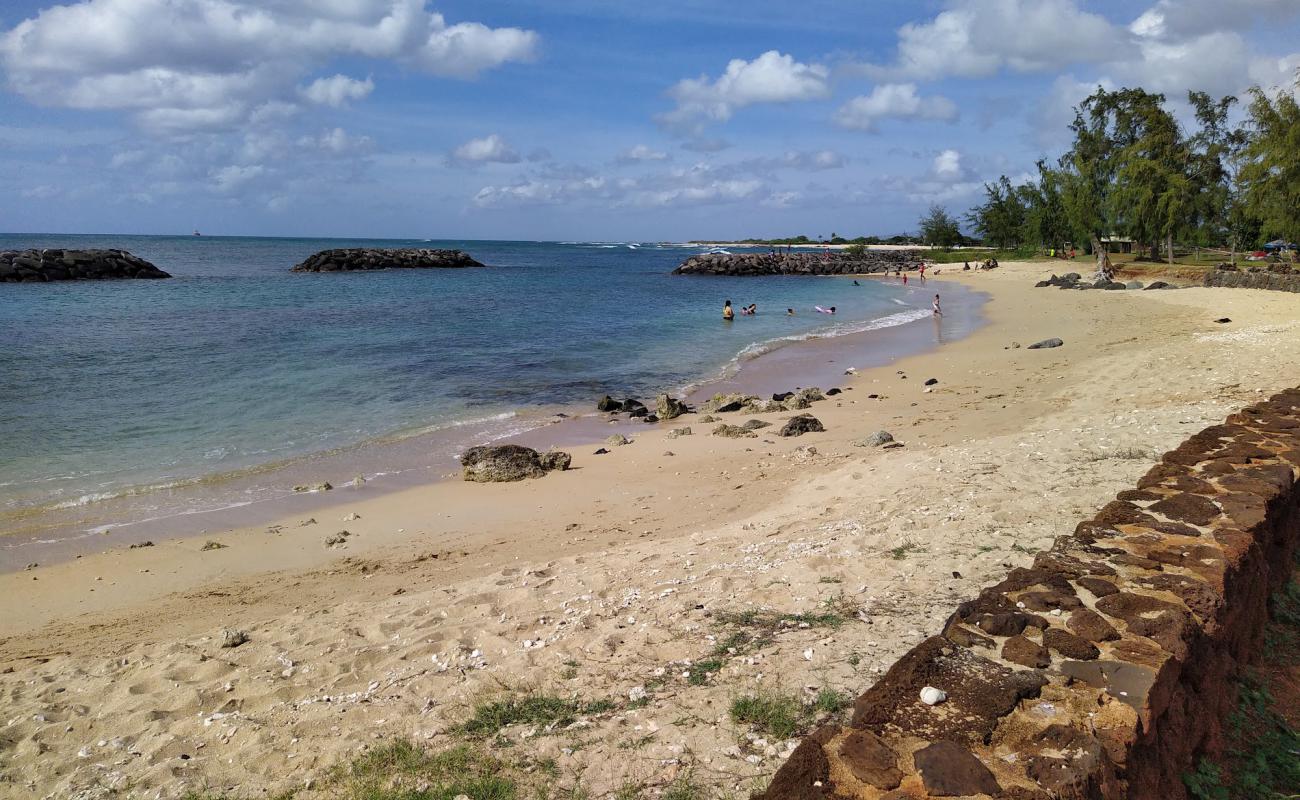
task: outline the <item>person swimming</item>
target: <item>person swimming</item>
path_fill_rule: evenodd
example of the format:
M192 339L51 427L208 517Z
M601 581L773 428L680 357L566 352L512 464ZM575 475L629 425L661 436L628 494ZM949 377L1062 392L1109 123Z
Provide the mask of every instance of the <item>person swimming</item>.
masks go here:
M854 286L860 286L860 284L858 280L854 280L853 283Z
M834 314L836 310L836 306L831 306L826 308L819 306L814 306L815 310L820 313L830 314Z
M795 315L795 311L791 308L787 308L786 316L793 316Z
M729 299L725 301L722 314L724 321L730 321L734 319L734 312L730 301Z

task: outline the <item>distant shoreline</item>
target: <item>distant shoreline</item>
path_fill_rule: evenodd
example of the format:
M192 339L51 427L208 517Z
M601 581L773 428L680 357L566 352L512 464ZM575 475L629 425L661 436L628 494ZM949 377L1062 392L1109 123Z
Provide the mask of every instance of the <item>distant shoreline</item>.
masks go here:
M782 248L789 247L809 249L824 249L843 250L858 244L852 242L841 244L835 244L811 242L803 243L745 242L709 241L689 240L686 244L692 246L726 247L773 248ZM870 244L862 246L869 250L895 251L900 250L931 250L932 246L919 244L915 245ZM974 250L984 250L988 248L960 248L951 248L957 250L967 249Z

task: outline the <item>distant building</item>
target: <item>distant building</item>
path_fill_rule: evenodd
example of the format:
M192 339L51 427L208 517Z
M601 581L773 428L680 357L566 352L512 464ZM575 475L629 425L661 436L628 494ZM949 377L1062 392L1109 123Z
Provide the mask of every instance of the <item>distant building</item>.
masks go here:
M1114 235L1100 237L1100 241L1109 253L1132 253L1134 250L1134 240L1130 238L1115 236Z

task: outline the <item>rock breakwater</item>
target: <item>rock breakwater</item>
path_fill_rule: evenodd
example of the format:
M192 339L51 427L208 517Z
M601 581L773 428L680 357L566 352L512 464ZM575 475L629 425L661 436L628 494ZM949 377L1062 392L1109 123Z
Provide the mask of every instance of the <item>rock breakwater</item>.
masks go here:
M1230 264L1223 264L1207 272L1203 284L1208 287L1239 288L1249 288L1291 292L1300 292L1300 272L1296 272L1287 264L1275 264L1267 266L1253 266L1241 271Z
M1033 567L1012 569L1004 580L959 606L939 632L901 657L882 678L857 699L848 725L828 723L801 743L759 798L767 800L922 798L978 795L1021 800L1156 798L1187 798L1183 776L1194 769L1196 758L1222 747L1224 728L1235 705L1231 681L1259 652L1271 594L1287 582L1300 536L1300 394L1297 388L1250 406L1170 450L1139 482L1035 557Z
M123 250L107 249L69 250L61 249L27 250L19 251L0 251L0 282L41 282L75 280L132 279L149 279L170 278L170 274L150 263Z
M852 254L844 252L826 253L767 253L703 254L690 257L673 270L673 274L688 275L756 276L761 275L843 275L881 273L914 268L923 261L920 251L868 251L862 254Z
M438 269L480 267L485 266L461 250L413 248L378 249L366 248L342 248L319 251L292 268L292 272L327 272L399 269Z

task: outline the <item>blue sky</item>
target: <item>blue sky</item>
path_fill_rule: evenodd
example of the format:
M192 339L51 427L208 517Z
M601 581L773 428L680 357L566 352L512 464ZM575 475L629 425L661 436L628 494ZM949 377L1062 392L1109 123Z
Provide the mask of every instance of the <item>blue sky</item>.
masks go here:
M1181 99L1189 88L1236 94L1253 85L1291 85L1300 62L1300 0L1148 0L1088 3L1077 0L992 0L711 3L696 1L530 0L431 3L420 0L87 0L65 3L7 0L0 8L0 74L5 114L0 119L0 231L183 233L459 238L648 240L776 235L889 234L911 230L932 201L961 214L980 198L983 181L1028 175L1038 157L1060 153L1073 106L1095 86L1142 86Z

